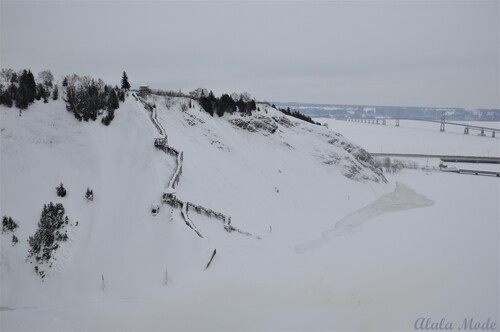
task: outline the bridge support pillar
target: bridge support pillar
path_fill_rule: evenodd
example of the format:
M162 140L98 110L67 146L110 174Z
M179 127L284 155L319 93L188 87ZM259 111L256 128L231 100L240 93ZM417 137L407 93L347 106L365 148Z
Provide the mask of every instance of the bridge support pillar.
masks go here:
M395 126L398 127L400 126L400 120L398 117L396 120Z
M465 127L464 130L464 134L467 134L465 135L469 134L469 127Z
M445 130L445 118L444 111L441 117L440 128L440 132L444 132Z
M480 134L481 136L485 136L484 129L485 128L481 128L481 133Z
M492 137L495 138L495 131L492 132Z

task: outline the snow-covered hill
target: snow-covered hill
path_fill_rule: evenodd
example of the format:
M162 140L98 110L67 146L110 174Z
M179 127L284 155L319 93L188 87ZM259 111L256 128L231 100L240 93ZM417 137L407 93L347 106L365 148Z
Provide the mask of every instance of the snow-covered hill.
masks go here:
M221 118L209 116L196 104L185 112L181 111L182 98L170 100L167 108L163 97L155 97L158 119L168 135L169 144L184 152L183 172L176 195L181 198L232 216L232 225L262 238L258 240L239 233L226 233L220 223L205 216L191 213L190 217L205 237L201 240L183 221L180 210L163 204L157 217L150 214L152 204L160 204L162 192L176 168L176 159L155 148L152 141L160 134L151 121L151 113L130 95L116 112L116 118L108 128L98 122L79 122L66 110L63 101L53 101L47 104L37 102L21 114L15 109L1 108L1 214L11 216L20 225L15 233L19 240L15 247L11 245L10 236L2 235L1 267L2 293L0 306L11 308L33 307L114 297L128 298L153 294L171 279L173 284L201 275L213 249L218 249L212 269L229 270L233 261L244 262L265 246L302 236L334 215L340 215L390 189L379 171L372 167L370 158L360 149L324 128L287 117L265 105L258 105L263 109L252 116L231 115ZM28 237L35 233L43 205L51 201L63 203L70 221L68 228L69 240L61 244L43 281L34 271L35 262L27 262ZM240 128L242 123L257 124L267 121L272 127L253 130ZM55 188L61 181L69 193L63 198L56 196ZM94 202L87 202L83 196L87 187L94 190Z
M288 117L264 104L251 116L236 114L210 117L196 102L184 112L185 98L146 97L146 104L130 95L115 113L115 120L107 127L98 122L79 122L66 111L64 102L36 103L20 115L16 109L0 108L1 214L11 216L20 226L14 231L20 242L12 246L10 233L1 235L0 278L0 310L2 330L198 329L350 329L388 326L376 303L383 296L391 304L428 292L413 286L415 291L391 291L387 283L401 273L401 289L407 289L410 274L423 265L406 264L407 259L426 263L438 269L437 261L428 262L426 252L413 249L417 244L412 232L424 234L430 227L449 230L449 224L428 225L435 212L434 199L447 202L447 195L435 194L428 198L404 184L389 183L374 165L369 155L340 135L325 128ZM67 242L62 242L44 279L34 272L34 262L27 261L28 237L35 233L43 205L51 201L63 203L69 220ZM253 235L228 230L223 221L196 212L193 207L175 207L161 201L164 192L174 193L177 199L219 212L229 217L234 228ZM401 329L401 319L412 320L411 312L419 312L422 301L400 308L400 319L388 325ZM154 141L166 133L170 154L156 148ZM412 218L401 225L399 218L405 210L419 208ZM427 189L433 180L421 176L412 185ZM368 218L376 218L368 232L355 233ZM69 192L65 198L57 197L55 188L61 181ZM450 282L445 289L449 294L464 286L461 282ZM474 248L491 256L491 241L485 240L486 246ZM93 189L95 199L88 203L84 197L87 187ZM374 256L377 251L384 255L382 273ZM177 171L181 174L174 189L168 187ZM491 260L485 259L473 264L477 272L485 264ZM429 251L440 243L429 240L425 244ZM155 217L151 213L151 207L158 204L161 210ZM375 288L369 283L392 276ZM489 219L484 221L484 234L494 234L486 223ZM480 293L482 301L489 305L493 300ZM394 212L394 218L380 218L388 212ZM468 298L468 304L478 307L474 298ZM442 270L442 278L448 278L450 271ZM215 248L217 253L206 270ZM405 250L407 256L401 257L398 250ZM496 190L484 185L487 192Z

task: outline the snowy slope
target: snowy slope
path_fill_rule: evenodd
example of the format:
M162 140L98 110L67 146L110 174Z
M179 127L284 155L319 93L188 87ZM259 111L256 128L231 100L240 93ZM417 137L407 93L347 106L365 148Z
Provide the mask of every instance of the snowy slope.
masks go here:
M235 114L213 118L196 107L181 112L182 98L166 104L163 97L147 100L155 104L158 121L168 136L168 144L183 153L182 172L175 194L178 198L230 215L234 226L262 238L258 239L235 232L228 233L218 220L188 211L190 219L203 235L202 239L184 223L180 209L163 204L157 217L150 214L151 204L160 204L161 195L177 168L176 159L153 146L154 138L161 136L143 105L129 96L108 128L96 123L79 123L64 110L64 103L38 103L19 116L16 110L1 108L1 212L19 222L19 243L12 248L9 236L1 235L0 310L1 330L116 330L355 329L412 329L415 316L426 310L432 314L448 313L459 316L474 312L493 317L499 301L494 296L498 272L482 273L498 256L498 235L497 187L488 180L457 179L448 174L405 173L386 184L383 177L354 157L362 151L328 129L291 119L279 120L281 114L260 104L262 114L249 118ZM56 266L43 283L33 271L33 267L25 262L28 236L34 233L43 203L63 202L71 222L80 224L70 227L70 240L59 249ZM236 126L239 122L277 118L277 131L272 133L262 128L254 132ZM466 293L459 307L447 299L460 293L469 282L482 285ZM467 221L473 216L456 207L456 202L468 212L481 207L484 218L474 225ZM54 188L61 180L69 191L66 198L57 198ZM482 238L483 246L466 245L458 239L471 234L475 240ZM87 187L94 189L94 202L86 202L83 195ZM487 194L481 203L474 202L474 189ZM387 303L395 317L389 320L381 303ZM218 251L209 269L204 269L214 249ZM457 279L458 270L473 267ZM342 234L329 235L341 225ZM464 184L469 190L460 193L459 186ZM453 267L442 263L451 259Z
M194 237L183 226L175 233L176 241L169 239L178 225L158 222L168 220L167 211L154 219L150 213L150 205L159 203L160 195L173 167L173 161L155 150L152 143L155 132L146 114L137 108L136 102L129 100L120 108L115 120L108 128L99 123L80 123L64 110L63 103L36 104L20 117L14 109L2 109L2 139L1 190L2 214L12 216L20 225L17 235L21 242L14 247L10 247L10 237L2 236L2 305L16 306L25 304L36 305L49 299L57 301L58 297L75 298L96 295L103 275L110 292L124 296L142 293L149 289L146 283L160 280L168 260L174 257L173 250L181 250L183 241ZM44 283L32 272L33 267L25 263L28 236L33 235L43 205L51 201L63 203L71 222L80 224L70 228L70 240L60 247L52 274ZM63 182L69 194L63 198L56 196L54 188L59 182ZM86 202L84 194L87 187L93 188L94 202Z
M268 231L270 226L281 220L310 220L312 212L318 218L322 206L327 216L333 201L346 200L346 192L337 188L351 188L355 192L384 181L383 177L366 168L356 175L361 181L363 176L369 179L360 182L354 181L342 175L351 162L361 165L344 149L326 142L336 137L325 128L284 116L274 109L260 105L262 111L254 116L269 118L285 118L290 120L289 127L279 125L277 131L272 134L265 130L254 132L246 131L230 123L235 119L251 120L236 114L222 117L213 117L200 110L198 105L184 112L180 110L181 101L167 109L162 98L157 98L156 105L158 119L165 129L169 138L169 144L185 152L182 178L178 191L179 196L231 215L234 222L243 224L250 233L260 234ZM336 158L340 159L335 166Z

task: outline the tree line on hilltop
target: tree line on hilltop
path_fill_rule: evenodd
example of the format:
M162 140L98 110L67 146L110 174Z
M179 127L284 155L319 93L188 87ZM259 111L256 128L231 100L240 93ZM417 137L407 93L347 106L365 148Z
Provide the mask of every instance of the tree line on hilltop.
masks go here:
M257 109L255 100L252 99L248 94L244 93L240 95L234 94L236 95L230 96L227 94L222 94L220 98L215 97L212 91L210 91L207 96L205 91L201 89L201 94L199 98L199 102L201 107L208 113L213 117L214 113L221 117L226 113L232 114L237 111L241 113L250 115L252 111Z
M2 69L0 72L0 104L9 107L14 106L22 110L25 109L36 100L42 100L47 103L51 95L54 100L58 100L58 90L56 85L54 88L53 81L53 76L51 72L47 70L43 71L38 74L38 78L36 81L32 71L24 69L18 73L11 69Z
M126 72L123 72L121 83L121 89L117 86L113 87L104 83L101 79L94 79L88 76L81 77L75 74L64 77L61 84L65 94L62 99L66 102L66 109L70 112L80 121L95 121L99 115L103 115L101 120L103 124L108 125L114 119L114 112L119 106L119 102L124 101L126 92L130 89L130 86ZM36 80L31 70L27 69L17 72L12 69L6 68L0 69L0 104L9 107L14 106L21 110L27 109L34 101L43 99L44 103L48 103L50 98L57 101L59 98L59 89L58 85L54 83L54 77L49 70L45 70L39 73Z
M108 126L114 118L114 111L119 108L119 103L125 101L125 96L131 87L126 72L123 72L121 80L121 88L105 84L103 80L74 74L66 76L62 79L61 85L64 90L63 99L66 103L66 109L70 112L80 121L94 121L102 114L101 122ZM27 109L34 101L43 99L44 103L48 103L50 99L59 100L59 87L54 82L54 77L50 70L45 70L39 73L36 80L31 70L27 69L18 72L8 68L2 68L0 72L0 104L9 107L14 106L21 110ZM210 91L200 88L186 95L182 92L166 91L155 91L156 94L179 97L188 97L199 101L201 108L212 116L216 113L220 118L226 113L231 114L235 112L248 115L257 109L256 102L248 93L236 94L223 94L218 98ZM279 108L272 106L287 115L315 124L311 117L294 110Z
M272 107L279 110L280 111L284 114L291 116L310 123L313 124L320 125L320 124L316 122L310 117L296 110L291 110L290 107L285 108L287 109L281 108L277 108L273 103Z

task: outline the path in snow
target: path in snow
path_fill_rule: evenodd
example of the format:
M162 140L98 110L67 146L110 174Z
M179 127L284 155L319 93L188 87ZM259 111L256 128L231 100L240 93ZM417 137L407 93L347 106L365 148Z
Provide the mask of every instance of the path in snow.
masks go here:
M302 254L307 251L319 248L327 244L330 239L350 233L358 229L365 222L370 219L386 213L406 210L434 205L434 202L410 188L398 182L394 191L379 198L372 203L347 215L335 224L334 229L322 232L321 237L316 239L305 242L296 246L295 250L298 254Z

